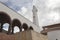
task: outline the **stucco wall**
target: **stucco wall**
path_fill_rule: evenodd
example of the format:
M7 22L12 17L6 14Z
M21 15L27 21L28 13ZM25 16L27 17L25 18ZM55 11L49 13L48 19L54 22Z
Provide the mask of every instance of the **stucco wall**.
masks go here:
M48 40L47 37L47 35L40 34L36 32L31 30L27 30L27 31L20 32L15 34L12 34L8 35L4 33L0 33L0 40Z
M44 35L36 32L32 30L26 30L28 31L24 31L20 33L20 40L48 40L48 39L47 35Z
M56 39L60 40L60 30L56 30L54 31L48 32L48 40L56 40Z
M0 40L18 40L18 36L19 38L18 34L10 35L8 35L4 33L0 33Z
M48 40L48 39L47 35L44 35L40 33L34 32L36 31L31 31L32 36L32 40Z

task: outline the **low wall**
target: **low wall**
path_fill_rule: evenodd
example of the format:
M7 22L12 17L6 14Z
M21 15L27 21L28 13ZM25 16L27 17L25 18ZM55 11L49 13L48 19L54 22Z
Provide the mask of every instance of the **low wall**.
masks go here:
M29 30L27 31L21 32L20 35L20 40L48 40L48 39L47 35L44 35L31 30Z
M44 35L31 30L27 30L27 31L20 32L15 34L9 35L8 35L4 33L0 33L0 40L48 40L47 37L47 35Z
M31 31L32 36L32 40L48 40L48 39L47 35L44 35L40 33L34 32L36 31Z

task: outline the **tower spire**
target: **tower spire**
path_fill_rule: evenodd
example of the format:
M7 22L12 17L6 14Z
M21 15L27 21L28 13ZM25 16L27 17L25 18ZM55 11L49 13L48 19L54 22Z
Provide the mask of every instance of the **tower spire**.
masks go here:
M39 26L38 19L37 13L38 11L36 7L34 5L32 10L33 14L33 23L37 25L38 26Z

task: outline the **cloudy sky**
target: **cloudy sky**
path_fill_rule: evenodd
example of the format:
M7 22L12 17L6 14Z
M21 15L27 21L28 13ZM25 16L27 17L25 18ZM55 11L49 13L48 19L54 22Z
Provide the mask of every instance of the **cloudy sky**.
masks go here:
M32 14L32 8L34 4L38 10L37 15L38 13L39 25L41 30L42 30L42 26L44 26L53 24L60 23L60 0L0 0L0 1L4 3L8 6L16 11L28 19L33 22L32 19L33 19L32 16L33 12Z
M38 10L39 22L41 23L39 23L41 30L42 28L42 26L50 25L53 24L60 23L60 0L37 0L39 1L36 0L35 4L39 11Z

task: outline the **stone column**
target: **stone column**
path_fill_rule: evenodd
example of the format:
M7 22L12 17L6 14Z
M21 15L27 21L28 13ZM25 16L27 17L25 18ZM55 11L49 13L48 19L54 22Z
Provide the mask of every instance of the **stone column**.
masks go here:
M3 28L3 24L1 24L0 28L0 32L2 32Z

